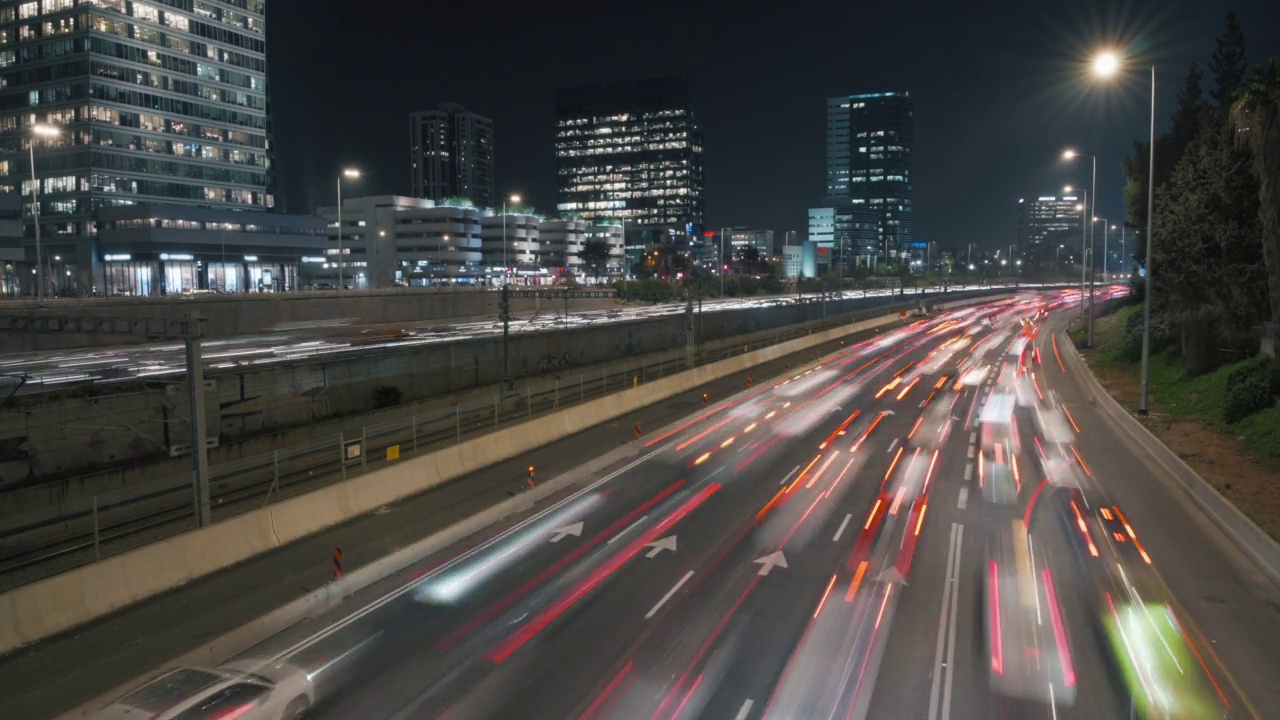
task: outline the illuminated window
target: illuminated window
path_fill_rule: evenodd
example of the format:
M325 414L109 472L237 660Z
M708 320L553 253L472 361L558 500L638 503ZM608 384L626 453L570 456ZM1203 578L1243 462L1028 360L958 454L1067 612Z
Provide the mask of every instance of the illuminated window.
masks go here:
M18 17L24 19L34 17L38 14L38 3L33 1L22 3L18 8Z

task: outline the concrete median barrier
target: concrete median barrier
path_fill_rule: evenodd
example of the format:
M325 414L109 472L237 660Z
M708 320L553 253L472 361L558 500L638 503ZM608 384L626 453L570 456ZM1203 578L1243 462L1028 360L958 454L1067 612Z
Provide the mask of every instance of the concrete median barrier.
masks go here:
M800 351L814 349L857 332L901 323L897 314L861 321L764 348L670 376L662 381L631 388L517 425L247 513L213 525L21 587L0 596L0 653L62 632L137 602L391 503L522 454L572 433L606 422L709 383ZM364 576L357 570L342 580ZM540 483L537 491L553 486Z

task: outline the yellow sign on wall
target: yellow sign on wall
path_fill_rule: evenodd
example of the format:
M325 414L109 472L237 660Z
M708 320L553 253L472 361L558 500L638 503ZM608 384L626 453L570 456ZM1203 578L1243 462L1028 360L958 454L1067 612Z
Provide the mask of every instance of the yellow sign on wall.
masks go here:
M386 452L386 460L389 461L398 460L400 456L400 447L398 444L387 447Z

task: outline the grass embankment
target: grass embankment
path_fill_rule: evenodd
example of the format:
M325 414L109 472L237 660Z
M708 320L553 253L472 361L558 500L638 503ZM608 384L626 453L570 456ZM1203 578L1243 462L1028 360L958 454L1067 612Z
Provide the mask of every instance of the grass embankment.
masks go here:
M1238 361L1196 378L1186 378L1185 364L1171 350L1152 356L1149 375L1149 416L1143 421L1152 432L1222 494L1274 538L1280 539L1280 402L1229 424L1223 420L1223 408L1230 374L1249 360ZM1094 349L1083 349L1085 330L1074 326L1070 334L1102 386L1126 408L1138 407L1140 364L1126 360L1123 349L1128 317L1142 308L1130 305L1107 317L1095 320Z

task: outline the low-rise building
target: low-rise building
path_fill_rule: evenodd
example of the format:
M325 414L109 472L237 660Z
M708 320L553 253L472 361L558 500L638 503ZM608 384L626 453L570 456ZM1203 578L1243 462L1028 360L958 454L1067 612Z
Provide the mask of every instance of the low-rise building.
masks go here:
M315 216L145 203L130 205L98 208L96 249L104 271L105 286L100 291L109 296L141 296L214 292L236 293L294 291L305 285L303 267L325 255L324 220ZM75 261L55 253L43 259L50 272L51 292L58 294L88 292L87 288L76 289L71 264Z
M403 285L426 285L483 282L489 276L482 251L482 222L489 212L470 206L437 205L432 200L395 196L343 198L340 239L337 206L323 207L320 212L326 222L329 246L324 253L325 263L310 269L316 287L344 287L374 289Z
M510 211L504 212L483 211L480 219L482 240L483 264L488 271L488 275L500 283L503 276L511 277L510 282L536 283L533 279L546 275L541 256L544 251L540 239L540 226L543 220L540 216L527 212Z

